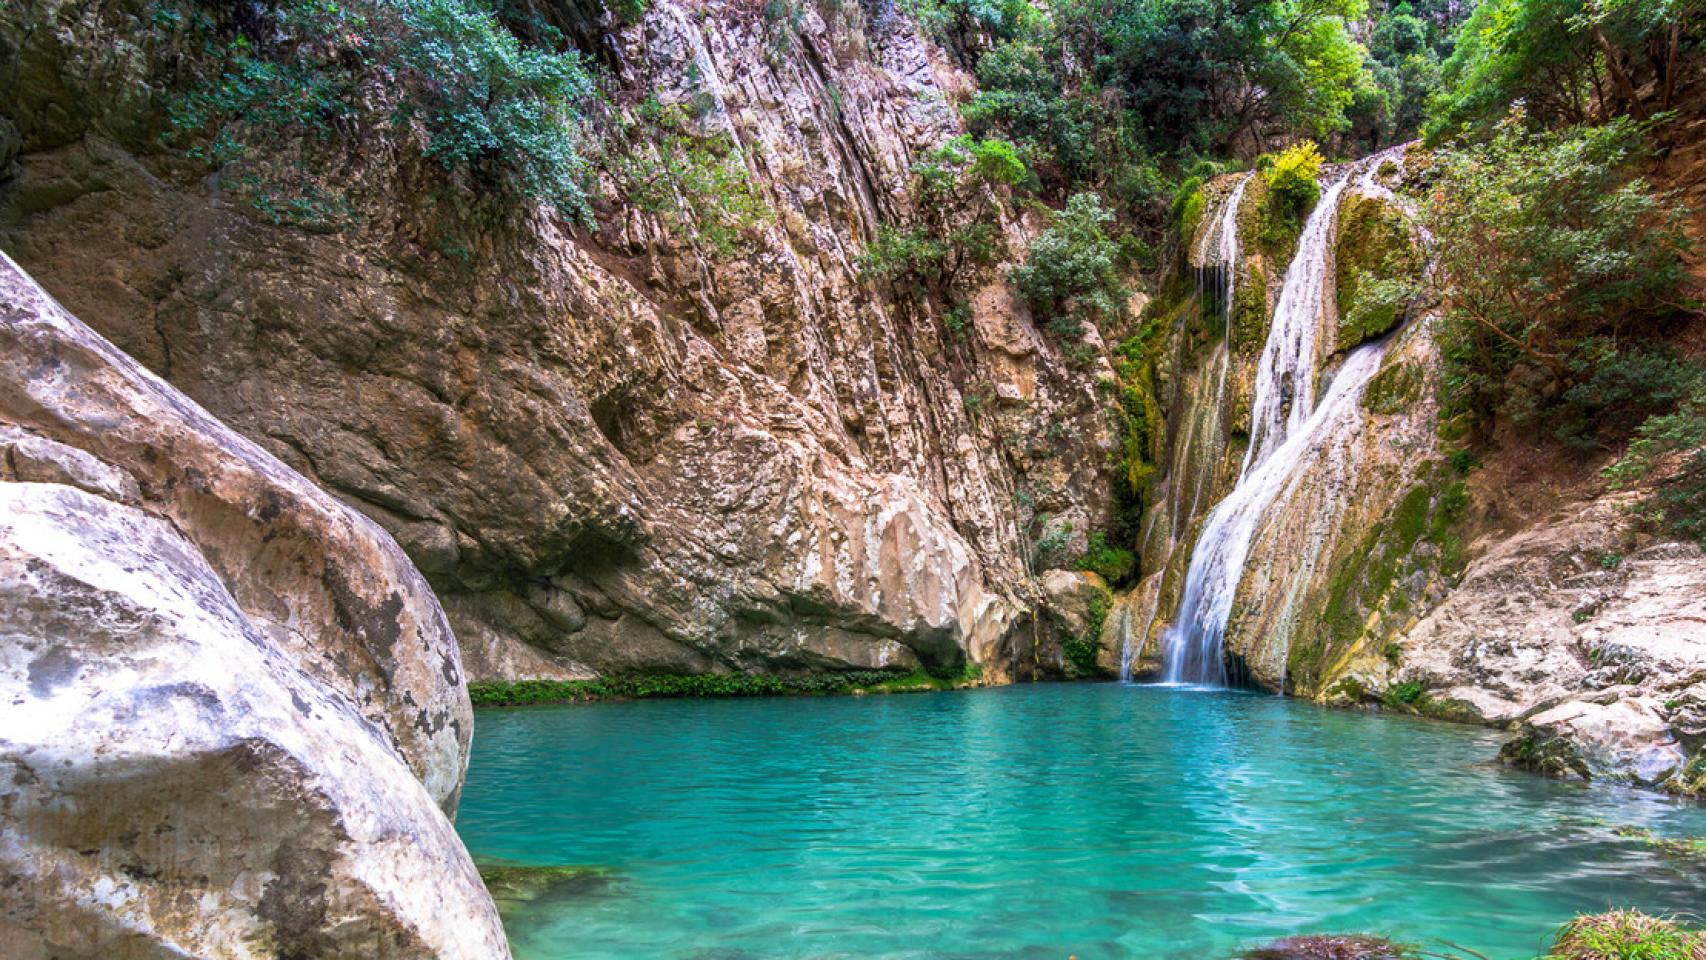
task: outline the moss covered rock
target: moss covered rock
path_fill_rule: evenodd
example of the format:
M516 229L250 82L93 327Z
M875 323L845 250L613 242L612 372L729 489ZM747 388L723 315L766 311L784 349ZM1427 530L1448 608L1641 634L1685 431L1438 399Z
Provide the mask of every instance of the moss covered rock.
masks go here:
M1403 319L1405 308L1417 291L1423 261L1410 227L1402 211L1386 199L1353 192L1346 195L1340 206L1335 252L1335 284L1338 302L1339 320L1335 349L1342 351L1391 330Z
M502 915L536 902L561 900L606 893L615 881L616 875L608 868L591 866L551 865L531 865L502 861L486 861L478 864L480 876Z
M1423 384L1423 372L1415 366L1400 362L1390 364L1377 373L1368 383L1362 399L1363 407L1373 413L1381 415L1394 415L1406 411L1421 397Z

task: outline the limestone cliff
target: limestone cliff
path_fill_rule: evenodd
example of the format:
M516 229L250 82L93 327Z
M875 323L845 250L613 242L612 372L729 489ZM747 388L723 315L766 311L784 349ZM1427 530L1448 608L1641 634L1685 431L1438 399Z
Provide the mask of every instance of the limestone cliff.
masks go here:
M509 955L494 907L451 825L472 734L472 718L454 638L432 593L389 536L220 423L66 313L9 260L0 256L0 700L0 941L8 958L276 957L491 958Z
M15 174L0 186L0 244L90 325L271 452L375 519L397 538L443 599L473 677L568 676L631 670L686 672L982 665L996 678L1047 668L1059 655L1035 651L1033 545L1048 530L1065 533L1068 552L1106 519L1112 437L1097 381L1108 373L1100 341L1066 344L1039 329L1002 277L1032 218L997 190L971 199L995 227L996 257L966 271L964 310L950 323L942 304L860 276L855 260L884 226L941 214L920 198L911 164L962 128L954 105L969 82L889 6L802 7L785 27L790 56L769 55L779 33L747 4L701 0L653 2L636 24L566 3L540 8L571 31L592 36L608 84L598 229L582 229L543 209L496 218L472 196L445 196L406 139L375 130L322 169L347 190L356 211L340 228L270 223L226 183L156 145L162 107L189 52L153 25L142 1L115 4L33 3L0 11L0 61L12 91L0 106L15 131ZM719 248L681 211L623 202L641 158L716 140L764 210ZM658 105L682 110L667 132L654 121Z

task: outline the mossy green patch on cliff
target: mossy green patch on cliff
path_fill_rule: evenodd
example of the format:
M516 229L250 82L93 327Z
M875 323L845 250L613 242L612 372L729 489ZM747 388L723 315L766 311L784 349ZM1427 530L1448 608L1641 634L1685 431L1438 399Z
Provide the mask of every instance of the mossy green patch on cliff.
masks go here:
M1100 644L1100 639L1112 601L1112 593L1104 588L1098 590L1090 600L1086 625L1083 635L1066 638L1062 643L1062 651L1077 676L1093 677L1101 672L1097 664L1097 656Z
M1349 192L1340 203L1335 251L1335 284L1340 316L1334 350L1344 351L1395 327L1402 320L1404 309L1419 288L1422 259L1403 211L1388 201L1357 192Z
M1428 479L1410 489L1360 544L1340 555L1319 611L1304 611L1304 622L1316 622L1315 630L1299 631L1288 652L1287 684L1303 695L1316 695L1334 683L1334 666L1369 635L1379 636L1386 624L1405 615L1414 599L1404 582L1417 574L1430 578L1451 573L1461 562L1461 546L1451 528L1462 518L1467 504L1462 481L1447 481L1444 464L1436 464L1423 475ZM1400 684L1387 692L1387 705L1420 712L1428 701L1424 688Z
M976 664L968 664L957 672L933 673L921 670L906 672L872 670L799 675L713 674L613 676L583 680L476 681L469 684L470 699L475 706L512 706L601 700L738 697L899 692L952 689L974 684L982 674Z
M1395 415L1410 409L1421 397L1425 374L1420 368L1402 361L1390 363L1379 371L1367 384L1361 403L1366 410L1379 415Z

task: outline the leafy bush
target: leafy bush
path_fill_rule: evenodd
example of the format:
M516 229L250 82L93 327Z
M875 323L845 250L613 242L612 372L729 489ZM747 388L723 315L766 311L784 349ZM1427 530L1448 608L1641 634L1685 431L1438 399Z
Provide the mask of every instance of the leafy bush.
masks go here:
M896 282L909 279L919 285L939 271L946 255L946 250L941 242L931 237L925 229L919 228L903 231L884 224L878 226L878 233L854 261L862 279Z
M1670 412L1649 418L1635 432L1635 436L1622 457L1605 472L1616 488L1646 479L1655 472L1667 454L1680 454L1680 463L1649 493L1645 507L1645 516L1660 528L1674 535L1695 540L1706 546L1706 378L1697 383L1691 395Z
M1512 103L1521 102L1535 123L1554 127L1592 122L1608 114L1643 118L1671 108L1688 59L1677 55L1686 43L1699 41L1699 18L1690 15L1694 0L1487 0L1476 5L1458 33L1455 51L1444 65L1439 89L1428 103L1428 136L1436 140L1468 128L1489 129L1498 123Z
M1120 282L1117 270L1118 245L1107 237L1104 226L1115 219L1094 193L1078 193L1069 198L1066 208L1055 213L1050 227L1031 244L1024 263L1012 270L1009 276L1036 313L1048 317L1047 328L1067 338L1081 337L1083 324L1123 315L1128 294Z
M1086 552L1076 564L1078 569L1095 573L1111 586L1123 582L1136 570L1137 558L1131 550L1113 546L1107 543L1103 531L1093 531L1088 535Z
M1062 642L1062 653L1075 672L1081 676L1093 676L1100 672L1097 662L1097 657L1100 647L1100 638L1106 619L1109 603L1109 596L1100 590L1091 597L1087 613L1087 622L1083 634L1066 637Z
M217 169L238 164L264 170L232 178L276 211L286 211L314 185L305 171L278 172L321 157L312 148L393 122L418 124L426 136L425 156L452 173L466 174L519 200L548 203L567 214L588 217L585 163L578 148L579 104L591 91L590 79L578 56L527 46L476 0L362 0L342 5L323 0L292 0L273 10L270 22L248 23L246 31L220 30L206 17L197 20L216 64L210 74L170 101L165 140ZM298 163L253 162L295 153ZM384 111L377 105L389 101L395 89L395 110Z
M1423 216L1434 237L1437 270L1450 311L1436 330L1444 358L1442 381L1446 416L1465 414L1477 435L1487 436L1496 418L1559 427L1592 398L1593 370L1607 362L1606 345L1658 338L1681 313L1682 209L1655 195L1630 167L1639 147L1638 128L1624 119L1599 127L1538 134L1527 132L1516 114L1485 142L1461 142L1437 153L1427 174L1431 182ZM1606 394L1605 403L1624 403Z
M771 219L773 214L752 184L742 154L726 134L698 137L682 105L665 105L651 97L639 109L639 129L627 131L635 142L618 164L628 185L627 198L642 209L663 216L693 242L702 242L724 258L736 253L740 239L749 231Z
M1265 188L1263 211L1263 235L1271 244L1296 234L1318 201L1320 194L1318 179L1322 158L1315 143L1304 141L1273 156L1261 173Z

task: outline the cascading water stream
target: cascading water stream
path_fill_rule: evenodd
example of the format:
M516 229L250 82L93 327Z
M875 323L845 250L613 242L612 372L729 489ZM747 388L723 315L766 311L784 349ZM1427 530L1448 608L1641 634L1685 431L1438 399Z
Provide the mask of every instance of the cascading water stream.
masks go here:
M1199 264L1197 298L1202 301L1208 283L1213 281L1218 287L1224 332L1216 360L1219 366L1213 403L1209 405L1213 418L1206 430L1214 437L1200 437L1197 417L1190 421L1183 443L1187 448L1197 441L1216 442L1222 430L1227 386L1231 365L1231 336L1238 268L1242 254L1237 219L1246 189L1255 174L1249 173L1239 179L1198 242L1196 259ZM1121 645L1118 676L1122 682L1131 682L1137 648L1145 641L1159 610L1153 605L1140 632L1134 635L1129 611L1121 609L1119 626ZM1199 476L1188 509L1172 511L1175 517L1194 517L1205 479ZM1176 540L1179 532L1175 529L1172 537ZM1149 520L1156 514L1151 510Z
M1332 183L1307 219L1286 278L1257 371L1250 443L1234 490L1211 512L1191 557L1178 617L1163 638L1164 682L1226 686L1228 679L1222 646L1234 596L1255 534L1263 515L1292 479L1305 456L1351 418L1360 416L1358 405L1364 386L1378 369L1384 347L1376 343L1359 347L1348 356L1317 405L1316 339L1328 295L1327 277L1338 205L1356 169ZM1380 164L1385 154L1364 159L1363 165Z

